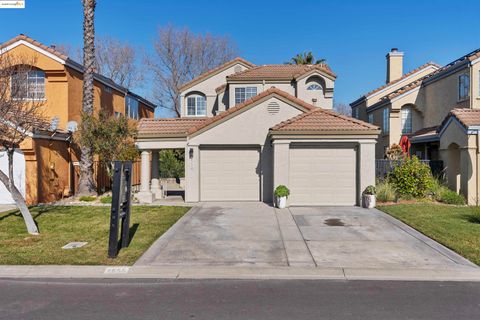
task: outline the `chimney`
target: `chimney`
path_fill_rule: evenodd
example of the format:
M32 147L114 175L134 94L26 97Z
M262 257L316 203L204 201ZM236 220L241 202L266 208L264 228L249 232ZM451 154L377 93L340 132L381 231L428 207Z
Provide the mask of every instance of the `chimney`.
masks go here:
M386 83L389 83L395 80L400 78L403 74L403 57L404 53L398 51L398 48L392 48L390 52L386 55L387 61L387 72Z

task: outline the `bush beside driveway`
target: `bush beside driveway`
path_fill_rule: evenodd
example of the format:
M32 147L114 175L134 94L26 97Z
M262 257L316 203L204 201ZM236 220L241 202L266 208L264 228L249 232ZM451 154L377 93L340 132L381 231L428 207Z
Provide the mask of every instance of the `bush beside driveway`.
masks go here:
M448 247L478 265L480 265L480 208L476 207L458 206L443 205L430 203L420 203L416 204L405 204L382 206L377 208L404 222L429 237Z
M117 259L108 259L107 255L110 215L110 207L101 206L70 206L66 207L56 206L49 207L37 207L30 210L40 230L40 236L32 236L27 233L20 214L17 210L0 213L0 264L25 265L58 264L81 265L132 265L152 243L166 231L190 209L186 207L175 207L133 206L130 226L131 242L129 247L121 250ZM67 250L60 248L66 244L75 241L88 242L85 247Z

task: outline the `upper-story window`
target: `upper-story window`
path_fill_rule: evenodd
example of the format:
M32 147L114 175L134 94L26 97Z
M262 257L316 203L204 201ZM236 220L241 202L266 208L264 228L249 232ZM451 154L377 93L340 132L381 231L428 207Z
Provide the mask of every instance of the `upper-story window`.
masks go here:
M371 124L373 124L374 120L374 115L375 114L372 113L368 114L368 122Z
M463 74L459 76L458 95L459 100L464 100L468 98L469 97L470 85L470 78L468 74Z
M402 134L407 134L412 133L412 122L413 124L412 117L412 111L411 107L402 107L401 112L401 122Z
M322 90L322 88L319 84L313 83L314 84L310 84L307 88L307 90L312 91L318 91Z
M359 116L359 112L358 107L354 107L353 109L352 107L352 117L357 118L358 120Z
M235 88L235 104L239 104L242 103L248 99L249 99L254 96L257 95L257 88L255 87L241 87L239 88Z
M138 120L139 118L139 105L138 100L133 97L129 96L126 96L125 102L126 106L125 111L125 115L130 118Z
M12 75L11 83L11 87L13 98L17 99L38 100L45 100L45 73L39 69L34 71L30 71L26 73L20 73Z
M206 99L204 96L198 95L194 95L196 96L189 96L187 99L187 116L206 116Z
M389 133L390 115L390 110L389 108L385 108L384 110L383 108L383 132L385 133Z

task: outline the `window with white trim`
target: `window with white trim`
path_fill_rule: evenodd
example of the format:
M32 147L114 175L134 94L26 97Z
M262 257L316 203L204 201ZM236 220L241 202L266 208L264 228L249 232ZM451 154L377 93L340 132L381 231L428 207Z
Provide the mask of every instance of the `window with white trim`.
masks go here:
M319 84L315 83L311 84L307 87L307 90L312 91L318 91L322 90L322 88Z
M368 122L371 124L373 124L374 120L374 115L375 114L372 113L368 114Z
M127 94L125 101L125 115L130 118L138 120L139 118L139 105L138 100L131 96L128 96Z
M199 95L195 95L193 96L189 96L187 99L187 116L206 116L206 98L203 96Z
M407 134L412 133L412 108L410 107L402 107L401 112L401 122L402 134Z
M389 108L385 108L384 110L383 108L383 132L385 133L389 133L389 126L390 110Z
M14 99L41 100L45 100L45 73L40 70L35 70L24 73L20 73L12 75L11 84L11 91Z
M459 76L458 89L458 99L460 100L464 100L468 98L469 97L470 85L470 78L468 74L463 74Z
M255 87L238 87L240 88L235 88L235 104L240 104L254 96L257 95L257 88Z

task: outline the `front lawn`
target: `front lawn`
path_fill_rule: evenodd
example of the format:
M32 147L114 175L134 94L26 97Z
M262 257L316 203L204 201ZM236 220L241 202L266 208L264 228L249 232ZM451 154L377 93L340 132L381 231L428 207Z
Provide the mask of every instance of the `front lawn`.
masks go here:
M416 204L403 204L383 206L377 208L387 213L409 225L429 237L443 244L476 264L480 265L480 208L476 207L456 206L443 205L428 203L420 203Z
M185 207L174 207L132 206L130 228L131 242L128 248L122 249L116 259L107 258L110 211L109 207L90 206L52 207L35 207L31 211L40 231L40 236L29 235L26 231L24 223L18 211L13 211L0 213L0 265L11 264L35 264L108 265L132 265L154 241L166 231L190 209ZM85 247L66 250L60 248L71 241L89 242Z

